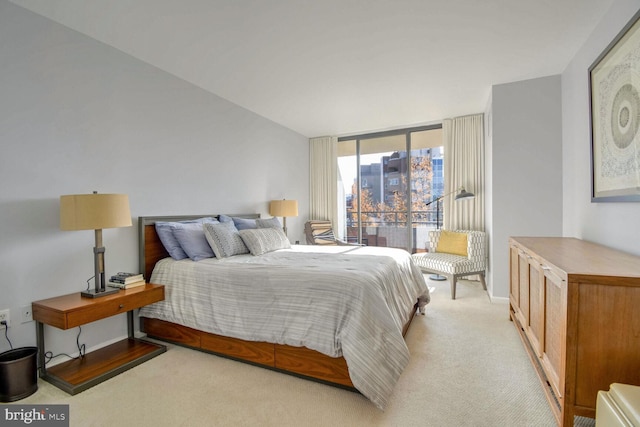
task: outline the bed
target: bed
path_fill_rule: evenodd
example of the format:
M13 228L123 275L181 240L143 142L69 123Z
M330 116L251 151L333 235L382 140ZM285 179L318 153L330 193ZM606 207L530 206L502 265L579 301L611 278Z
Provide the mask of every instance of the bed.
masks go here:
M139 217L140 268L149 281L165 285L165 301L147 306L140 310L141 330L151 337L360 392L379 408L384 410L396 382L408 362L409 352L403 339L417 310L423 311L430 298L422 273L406 251L390 248L347 246L324 247L297 245L256 256L245 254L224 258L208 258L197 261L172 259L157 235L155 222L181 221L218 215L167 216ZM235 218L258 219L259 214L228 215Z

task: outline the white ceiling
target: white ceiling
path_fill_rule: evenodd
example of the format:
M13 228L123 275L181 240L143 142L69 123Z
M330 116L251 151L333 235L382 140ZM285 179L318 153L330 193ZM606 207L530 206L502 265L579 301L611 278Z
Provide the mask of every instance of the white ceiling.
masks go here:
M309 137L325 135L342 135L437 122L445 118L482 112L486 107L491 85L561 73L612 4L613 0L10 0L17 4L107 44Z

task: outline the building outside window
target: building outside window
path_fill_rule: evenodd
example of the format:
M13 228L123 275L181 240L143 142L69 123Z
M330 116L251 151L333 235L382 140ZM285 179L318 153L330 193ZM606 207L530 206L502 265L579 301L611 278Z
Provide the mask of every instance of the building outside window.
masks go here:
M341 138L338 143L339 195L338 204L340 208L339 223L343 239L374 246L386 246L406 249L413 253L425 250L428 239L428 230L435 228L437 223L435 203L427 208L426 204L442 194L444 187L442 133L441 125Z

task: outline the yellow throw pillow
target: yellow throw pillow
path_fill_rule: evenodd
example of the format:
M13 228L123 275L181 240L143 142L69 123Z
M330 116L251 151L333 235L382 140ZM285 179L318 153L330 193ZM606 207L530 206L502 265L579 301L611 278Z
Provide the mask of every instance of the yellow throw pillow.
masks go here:
M436 252L440 252L453 254L468 257L467 248L467 233L461 233L453 232L442 230L437 245Z

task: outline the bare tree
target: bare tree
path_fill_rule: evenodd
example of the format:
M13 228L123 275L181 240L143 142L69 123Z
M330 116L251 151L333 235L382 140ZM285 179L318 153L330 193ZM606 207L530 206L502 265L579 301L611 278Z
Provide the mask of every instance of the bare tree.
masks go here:
M411 193L411 206L413 214L412 223L426 222L429 218L425 205L433 199L432 188L432 180L433 174L431 160L431 155L411 157L411 186L407 185L407 178L406 174L401 175L400 190L395 192L388 202L383 201L374 204L372 196L368 189L362 189L360 193L360 200L354 197L351 206L347 208L347 214L353 225L357 223L357 217L358 205L361 209L360 222L367 226L376 226L380 224L393 224L406 227L407 221L407 193ZM352 187L352 194L357 195L357 185L355 182Z

